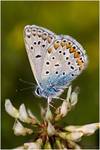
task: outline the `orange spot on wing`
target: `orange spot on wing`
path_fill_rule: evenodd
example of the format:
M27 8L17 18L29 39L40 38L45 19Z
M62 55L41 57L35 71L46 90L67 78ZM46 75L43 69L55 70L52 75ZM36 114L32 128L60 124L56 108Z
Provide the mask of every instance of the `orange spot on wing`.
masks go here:
M76 49L73 47L72 46L69 50L70 53L76 52Z
M72 46L71 42L67 42L66 44L66 48L70 48Z
M83 70L82 69L84 65L84 62L82 60L81 61L79 57L76 61L79 66L79 70Z
M67 42L62 41L61 44L62 47L66 46L66 44Z
M52 52L52 48L48 48L48 53L51 53Z
M76 61L79 66L80 64L80 66L84 63L81 61L83 60L77 59L77 61Z
M60 45L60 43L55 42L54 44L54 48L57 49Z
M75 52L74 54L74 58L79 58L80 57L80 53L79 52Z
M48 36L47 40L49 44L50 43L51 43L52 40L51 37Z

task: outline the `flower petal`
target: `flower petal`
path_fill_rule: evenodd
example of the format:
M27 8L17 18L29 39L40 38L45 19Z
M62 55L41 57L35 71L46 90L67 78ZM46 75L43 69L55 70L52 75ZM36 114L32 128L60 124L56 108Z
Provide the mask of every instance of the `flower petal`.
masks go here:
M29 117L24 104L21 104L19 110L19 119L24 122L29 123L31 122L31 119Z
M30 134L33 132L32 130L28 128L24 128L22 124L17 120L14 124L13 129L14 130L14 134L18 136L21 135L25 136L27 133Z
M53 125L49 122L48 123L47 131L49 136L50 136L54 135L56 131Z
M15 118L18 118L19 117L19 113L17 109L14 107L9 99L6 99L5 102L5 109L7 113L11 116Z

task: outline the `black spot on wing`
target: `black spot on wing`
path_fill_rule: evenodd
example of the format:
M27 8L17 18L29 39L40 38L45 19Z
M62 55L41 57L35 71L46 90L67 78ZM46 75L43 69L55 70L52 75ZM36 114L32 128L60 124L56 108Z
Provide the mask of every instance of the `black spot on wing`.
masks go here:
M59 66L59 64L55 64L55 66Z
M36 55L36 58L40 58L42 56L40 55Z

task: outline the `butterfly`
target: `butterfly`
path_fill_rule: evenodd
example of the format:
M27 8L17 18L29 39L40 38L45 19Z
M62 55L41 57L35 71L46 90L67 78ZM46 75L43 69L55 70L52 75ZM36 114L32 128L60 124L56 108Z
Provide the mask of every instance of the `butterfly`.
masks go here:
M46 98L49 102L54 98L56 98L60 96L66 87L67 89L71 83L76 77L80 75L82 71L86 68L88 62L88 58L87 57L86 52L83 48L75 39L70 36L66 35L57 35L49 30L35 25L26 25L24 29L24 37L25 45L27 53L32 70L33 73L37 83L37 86L35 92L38 96Z

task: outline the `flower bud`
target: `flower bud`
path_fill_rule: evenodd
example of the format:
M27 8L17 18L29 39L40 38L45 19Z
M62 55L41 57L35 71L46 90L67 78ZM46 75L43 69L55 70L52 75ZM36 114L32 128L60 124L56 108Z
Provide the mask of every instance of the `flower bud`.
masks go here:
M62 144L59 138L57 137L55 140L55 142L57 149L62 149Z
M71 106L77 105L76 104L78 100L79 87L78 89L78 86L75 90L75 92L74 90L70 96L70 98Z
M40 106L41 114L41 116L44 120L45 114L46 112L44 108Z
M66 116L70 108L70 106L69 102L65 101L63 101L60 112L61 116L64 117Z
M45 117L45 118L46 121L50 121L54 118L53 117L52 113L49 106L48 104L47 111Z
M7 113L11 116L15 118L18 118L19 117L19 113L17 109L14 107L9 99L6 99L5 104L5 109Z
M72 89L72 88L71 84L68 89L66 100L68 102L69 101Z
M44 149L52 149L51 145L49 141L46 141L44 147Z
M72 125L64 127L64 130L71 132L73 132L77 131L77 129L81 126L75 126Z
M57 132L56 134L61 138L65 140L66 140L67 134L69 133L63 132Z

